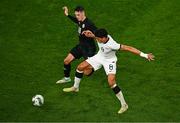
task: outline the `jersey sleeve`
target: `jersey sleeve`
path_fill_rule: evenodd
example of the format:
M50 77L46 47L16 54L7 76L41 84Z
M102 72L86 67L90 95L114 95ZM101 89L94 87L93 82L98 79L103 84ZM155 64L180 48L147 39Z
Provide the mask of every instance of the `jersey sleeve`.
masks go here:
M78 23L78 20L74 17L70 15L66 16L75 23Z
M112 41L110 45L110 48L113 50L119 50L121 46L122 45L114 41Z

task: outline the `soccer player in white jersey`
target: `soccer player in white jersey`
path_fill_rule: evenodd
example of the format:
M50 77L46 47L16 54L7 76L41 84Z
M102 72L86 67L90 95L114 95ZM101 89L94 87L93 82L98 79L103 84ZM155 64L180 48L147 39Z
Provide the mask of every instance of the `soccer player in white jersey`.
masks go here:
M108 35L107 31L104 29L99 29L95 32L95 36L91 31L84 31L85 36L94 37L98 43L99 49L98 53L92 57L89 58L78 65L76 72L73 86L69 88L64 88L63 91L66 92L78 92L79 90L79 85L81 80L83 76L84 71L85 71L88 69L94 69L94 71L98 70L99 69L103 66L104 69L106 73L108 79L108 83L116 95L121 104L121 107L119 111L117 112L120 114L124 112L128 109L128 106L124 98L121 90L117 84L116 83L115 74L116 76L116 61L117 63L116 51L120 50L124 51L128 51L145 58L145 59L150 60L148 61L154 60L154 56L151 53L147 54L144 53L137 49L133 47L117 43L118 42L114 41L110 35Z

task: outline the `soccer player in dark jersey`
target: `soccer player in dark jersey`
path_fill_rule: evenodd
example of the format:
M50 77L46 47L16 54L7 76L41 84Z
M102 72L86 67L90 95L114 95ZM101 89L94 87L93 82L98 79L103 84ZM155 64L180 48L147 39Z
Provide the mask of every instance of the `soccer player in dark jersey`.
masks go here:
M82 6L78 6L74 9L75 17L70 15L69 16L68 9L65 5L65 7L63 7L64 12L65 16L66 16L71 20L78 25L79 45L78 43L74 48L71 49L71 50L64 60L64 77L60 80L56 82L57 84L62 83L66 83L71 81L70 76L71 66L71 62L76 59L80 59L82 56L85 60L86 59L95 55L96 51L96 47L94 39L90 37L86 37L83 33L83 31L88 30L89 30L95 33L96 27L93 22L92 22L86 17L84 8ZM92 71L87 71L87 74L90 74L91 72Z

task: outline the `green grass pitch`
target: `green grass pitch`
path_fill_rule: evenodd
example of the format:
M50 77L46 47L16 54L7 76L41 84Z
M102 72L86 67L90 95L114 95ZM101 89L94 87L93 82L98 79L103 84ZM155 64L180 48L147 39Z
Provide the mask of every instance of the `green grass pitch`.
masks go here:
M112 122L135 121L173 121L180 122L180 35L180 0L0 0L0 121L27 121L31 122L36 121L107 121ZM61 7L67 5L70 9L70 13L73 14L73 8L77 5L85 6L87 15L97 26L106 28L115 40L120 43L131 45L140 49L145 52L152 52L156 57L155 61L149 62L141 58L130 53L122 52L118 53L117 83L122 89L126 100L129 105L129 110L121 115L116 114L120 107L119 103L112 91L108 86L106 77L103 69L96 72L90 77L84 77L80 86L80 92L76 94L66 94L62 92L62 88L71 86L72 83L61 85L56 85L55 82L63 76L63 60L71 48L78 42L76 25L72 23L69 19L64 16ZM36 94L42 94L45 99L45 104L39 108L32 106L31 98ZM72 68L71 78L73 78L76 66L82 61L82 59L72 64Z

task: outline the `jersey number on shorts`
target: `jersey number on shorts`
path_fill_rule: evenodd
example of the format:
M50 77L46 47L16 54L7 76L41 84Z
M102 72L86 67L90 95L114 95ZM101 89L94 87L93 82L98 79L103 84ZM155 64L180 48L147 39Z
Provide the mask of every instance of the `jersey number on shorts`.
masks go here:
M111 64L109 64L109 70L113 70L113 65Z

